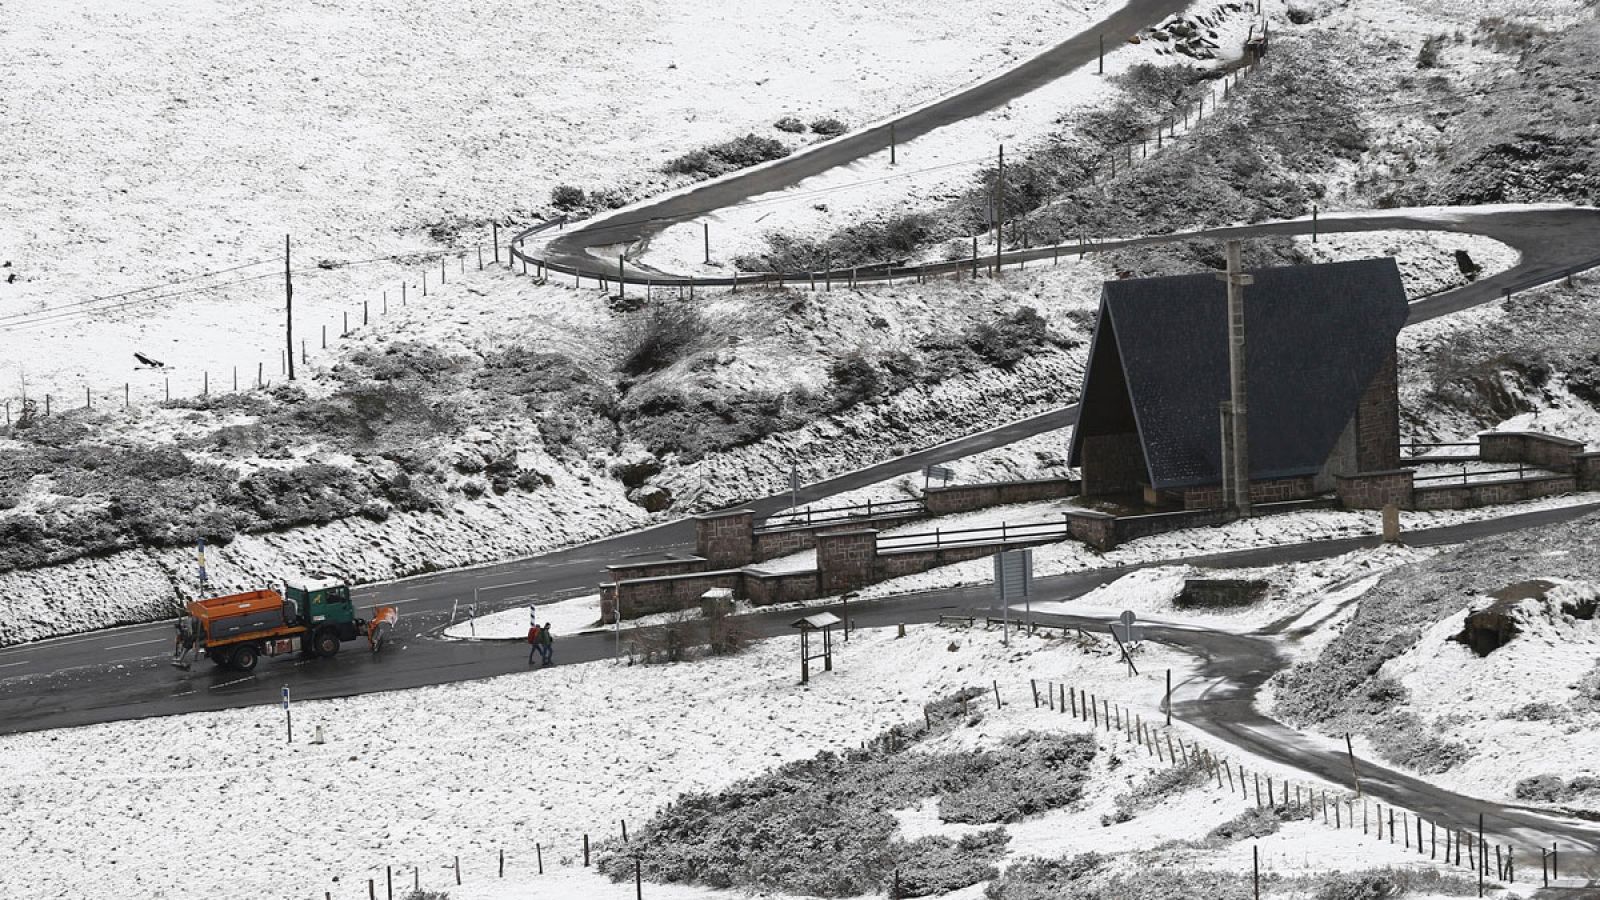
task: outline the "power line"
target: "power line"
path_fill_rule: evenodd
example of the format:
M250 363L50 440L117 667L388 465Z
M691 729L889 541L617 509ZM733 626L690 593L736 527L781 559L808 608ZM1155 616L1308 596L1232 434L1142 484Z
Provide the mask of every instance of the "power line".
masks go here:
M98 303L103 301L131 296L135 294L158 290L215 276L247 268L269 262L276 262L283 257L275 257L210 271L156 285L138 288L112 294L95 296L89 299L63 304L48 310L31 313L16 313L0 316L0 323L13 319L24 318L44 312L66 311Z

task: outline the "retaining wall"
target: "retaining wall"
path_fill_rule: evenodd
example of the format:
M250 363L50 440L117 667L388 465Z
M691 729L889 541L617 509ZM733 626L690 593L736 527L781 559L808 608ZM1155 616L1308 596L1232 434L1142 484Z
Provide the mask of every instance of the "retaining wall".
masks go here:
M1381 509L1391 504L1403 509L1413 509L1414 497L1414 471L1407 469L1392 470L1337 477L1337 495L1341 506L1352 509Z
M942 515L1002 505L1078 496L1081 484L1076 478L1055 478L927 488L924 493L925 506L930 515Z
M1479 435L1479 457L1486 462L1518 462L1560 472L1574 471L1574 455L1583 453L1585 445L1578 441L1544 434L1527 432L1487 432Z
M1417 486L1414 490L1413 508L1419 510L1451 510L1510 503L1573 492L1577 489L1577 479L1572 474L1557 474L1541 477L1432 486L1428 485Z

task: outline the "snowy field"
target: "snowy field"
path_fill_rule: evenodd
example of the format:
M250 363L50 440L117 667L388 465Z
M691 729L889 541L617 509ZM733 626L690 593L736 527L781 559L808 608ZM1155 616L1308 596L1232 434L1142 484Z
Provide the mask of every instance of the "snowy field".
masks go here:
M919 720L921 703L962 686L1000 686L1006 709L931 742L927 750L990 745L999 737L1027 729L1086 729L1072 718L1029 702L1029 679L1087 690L1155 720L1166 666L1180 682L1188 676L1186 658L1156 645L1141 649L1142 678L1128 678L1108 641L1015 636L1009 650L995 633L920 626L898 640L891 629L858 631L839 651L834 670L799 688L792 640L766 641L742 656L660 667L573 666L458 685L295 705L296 742L284 745L281 712L274 706L0 738L0 764L10 776L0 794L0 846L7 847L0 887L14 897L144 896L364 897L369 877L384 891L384 865L393 865L398 885L450 890L450 897L495 900L541 889L567 896L631 896L580 869L582 837L614 838L623 819L637 827L658 807L683 791L716 789L789 760L852 746L892 724ZM1107 828L1099 822L1116 797L1159 765L1144 752L1103 733L1084 801L1068 809L1013 825L1011 856L1148 849L1175 838L1194 838L1244 810L1247 801L1210 787L1179 795L1166 810ZM1301 822L1260 841L1265 872L1289 875L1413 862L1403 849ZM253 848L223 868L191 865L195 822L213 823L225 816L230 842ZM1249 847L1238 843L1220 851L1169 850L1171 863L1248 872ZM897 812L903 834L962 833L962 826L942 826L922 807ZM320 829L292 826L300 798L318 798ZM646 885L648 897L736 896L720 892ZM1215 747L1230 758L1275 779L1295 774ZM456 889L451 865L459 854L466 884ZM535 843L541 847L547 875L536 875ZM495 876L501 849L507 852L507 878ZM1174 739L1197 737L1178 722ZM319 725L328 743L307 743Z
M1025 59L1112 6L1080 0L1039 5L1006 0L977 12L959 5L748 2L737 5L620 0L577 6L372 0L352 4L109 0L85 6L23 0L0 9L0 95L6 96L7 140L0 153L0 255L18 279L0 285L0 318L60 309L74 314L29 325L8 318L0 361L0 394L69 395L120 393L124 380L150 398L162 387L148 372L133 372L135 350L164 361L186 376L279 369L282 237L293 235L299 337L317 349L322 325L339 326L341 313L397 300L402 278L417 286L432 263L416 257L379 263L391 255L460 247L475 266L477 246L489 242L489 221L530 222L557 183L656 190L670 185L656 169L673 155L752 131L776 135L770 124L783 115L834 116L854 125L920 102ZM233 286L82 315L86 310L224 282ZM114 295L232 268L229 272L149 294ZM318 264L371 260L358 266L323 270Z

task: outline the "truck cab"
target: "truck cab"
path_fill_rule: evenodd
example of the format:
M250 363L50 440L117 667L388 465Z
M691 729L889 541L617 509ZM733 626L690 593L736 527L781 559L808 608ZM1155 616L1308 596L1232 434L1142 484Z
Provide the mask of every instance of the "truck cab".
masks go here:
M288 603L294 605L293 623L304 626L312 636L329 629L342 641L354 640L360 630L348 585L323 577L302 578L299 583L284 582L284 595Z

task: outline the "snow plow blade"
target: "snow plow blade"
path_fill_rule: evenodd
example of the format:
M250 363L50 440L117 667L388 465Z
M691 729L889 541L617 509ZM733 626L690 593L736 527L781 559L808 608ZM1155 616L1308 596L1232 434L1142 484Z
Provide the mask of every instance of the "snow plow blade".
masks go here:
M398 621L398 609L393 606L375 607L373 618L368 622L367 635L372 652L378 652Z

